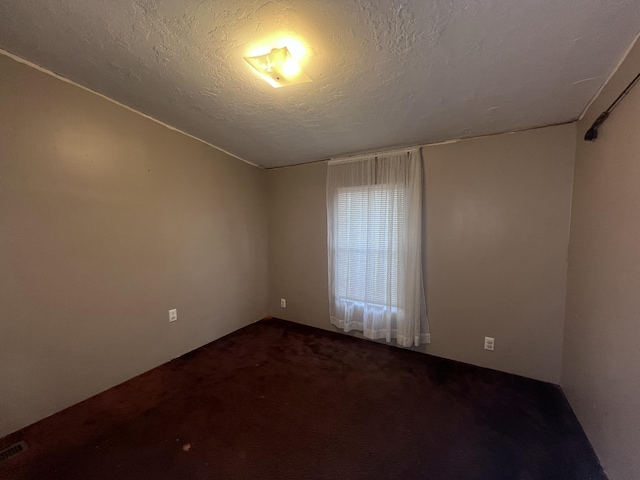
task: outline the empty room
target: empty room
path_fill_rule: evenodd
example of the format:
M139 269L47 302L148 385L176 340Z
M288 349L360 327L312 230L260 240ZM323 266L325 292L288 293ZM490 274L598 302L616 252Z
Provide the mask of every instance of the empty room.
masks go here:
M0 1L0 480L211 479L640 480L640 248L640 3L636 0L528 1L298 0L116 0Z

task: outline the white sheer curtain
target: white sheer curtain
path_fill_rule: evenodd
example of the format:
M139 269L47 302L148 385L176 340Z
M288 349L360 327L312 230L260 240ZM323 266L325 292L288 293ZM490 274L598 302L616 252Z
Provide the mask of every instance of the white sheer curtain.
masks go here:
M366 338L393 340L405 347L430 342L422 274L422 162L419 148L358 157L331 160L328 167L327 188L330 317L332 324L347 331L360 330Z

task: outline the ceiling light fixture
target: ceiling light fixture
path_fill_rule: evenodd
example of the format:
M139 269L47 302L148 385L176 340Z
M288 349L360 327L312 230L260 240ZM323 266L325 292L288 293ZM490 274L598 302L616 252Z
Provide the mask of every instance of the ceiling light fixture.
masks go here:
M274 48L267 54L255 56L245 57L245 60L259 73L262 78L275 88L291 85L310 82L312 81L304 72L287 47Z

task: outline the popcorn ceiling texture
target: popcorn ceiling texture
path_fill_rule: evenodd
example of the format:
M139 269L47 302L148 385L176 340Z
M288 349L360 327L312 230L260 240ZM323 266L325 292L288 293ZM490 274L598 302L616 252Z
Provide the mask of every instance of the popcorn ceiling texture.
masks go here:
M527 128L575 120L618 62L638 31L640 6L637 0L530 0L517 2L510 0L326 0L237 1L85 0L0 0L0 47L265 168L307 162L358 151L427 143ZM279 32L298 36L314 49L304 69L315 82L275 90L255 75L243 59L250 46Z

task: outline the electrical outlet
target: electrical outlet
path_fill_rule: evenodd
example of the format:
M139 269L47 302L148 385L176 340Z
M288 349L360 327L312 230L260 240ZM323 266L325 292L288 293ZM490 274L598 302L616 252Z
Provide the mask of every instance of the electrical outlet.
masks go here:
M169 322L173 322L177 320L177 309L173 309L169 310Z
M280 304L281 308L286 308L286 299L282 298L281 299Z
M494 346L495 340L493 337L485 337L484 344L484 349L487 350L492 351L494 350Z

